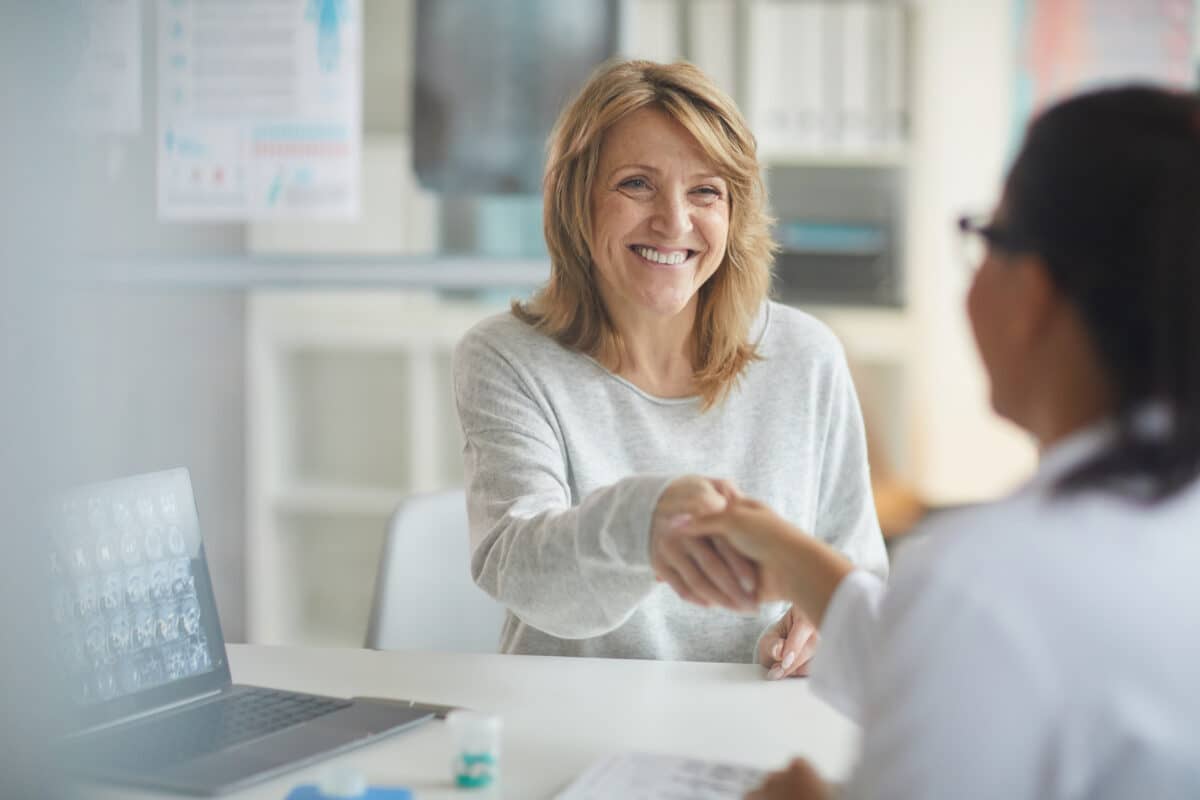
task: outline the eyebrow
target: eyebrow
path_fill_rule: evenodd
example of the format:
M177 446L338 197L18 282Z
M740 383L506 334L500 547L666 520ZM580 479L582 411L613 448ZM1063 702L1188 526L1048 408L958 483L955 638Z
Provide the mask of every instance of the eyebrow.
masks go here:
M610 179L619 172L629 169L636 170L658 174L660 170L650 165L642 164L624 164L613 168L609 173ZM726 181L724 177L716 173L704 171L706 172L699 172L689 176L688 180L711 179Z

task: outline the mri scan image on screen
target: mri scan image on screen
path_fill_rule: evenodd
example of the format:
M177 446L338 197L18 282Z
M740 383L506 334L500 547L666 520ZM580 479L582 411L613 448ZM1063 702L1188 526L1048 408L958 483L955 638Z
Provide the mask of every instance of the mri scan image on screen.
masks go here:
M446 193L539 194L546 140L559 112L596 66L616 53L618 0L417 0L416 69L414 108L414 162L421 184Z

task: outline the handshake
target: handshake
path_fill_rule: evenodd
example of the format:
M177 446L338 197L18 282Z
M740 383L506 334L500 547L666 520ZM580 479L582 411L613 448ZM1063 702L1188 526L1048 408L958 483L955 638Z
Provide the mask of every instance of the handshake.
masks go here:
M754 612L761 603L780 600L792 601L792 608L759 643L758 658L772 679L805 674L819 637L805 607L804 576L807 558L821 553L806 553L812 546L825 547L778 516L766 505L746 497L729 481L686 475L673 481L660 497L650 524L650 563L658 579L670 585L685 600L705 607L718 606L741 612Z

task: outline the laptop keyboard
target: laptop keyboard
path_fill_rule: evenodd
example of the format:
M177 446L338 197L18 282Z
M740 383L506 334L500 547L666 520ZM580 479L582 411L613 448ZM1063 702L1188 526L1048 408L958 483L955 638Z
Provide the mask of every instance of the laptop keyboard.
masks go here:
M88 743L86 759L116 766L151 769L185 761L279 731L349 706L349 700L301 694L254 687L182 711L115 731L100 734Z

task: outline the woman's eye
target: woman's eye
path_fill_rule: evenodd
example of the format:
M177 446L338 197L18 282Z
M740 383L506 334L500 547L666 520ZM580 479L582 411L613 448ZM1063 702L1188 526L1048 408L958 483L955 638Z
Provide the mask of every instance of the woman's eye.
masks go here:
M649 185L645 179L638 177L623 180L619 185L621 188L637 190L648 189Z
M715 187L709 186L704 186L696 189L694 193L701 195L706 200L711 200L719 198L723 196L720 190Z

